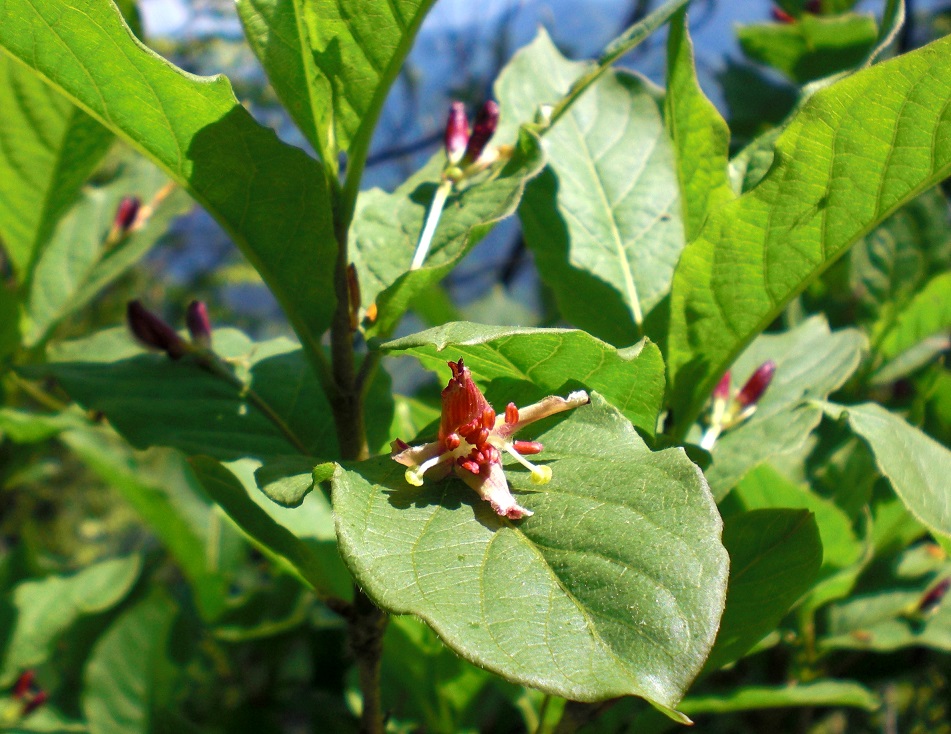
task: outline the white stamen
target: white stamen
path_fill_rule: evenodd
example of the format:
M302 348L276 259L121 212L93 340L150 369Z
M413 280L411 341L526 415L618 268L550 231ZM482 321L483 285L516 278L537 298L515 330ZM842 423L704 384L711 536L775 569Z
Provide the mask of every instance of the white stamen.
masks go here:
M536 485L541 485L546 484L552 479L552 471L550 467L541 465L536 465L529 461L517 451L514 448L513 443L507 442L502 447L520 463L531 471L531 482Z
M407 469L404 474L404 477L408 483L414 486L423 486L423 475L431 468L441 463L455 459L455 452L448 451L427 460L418 466Z

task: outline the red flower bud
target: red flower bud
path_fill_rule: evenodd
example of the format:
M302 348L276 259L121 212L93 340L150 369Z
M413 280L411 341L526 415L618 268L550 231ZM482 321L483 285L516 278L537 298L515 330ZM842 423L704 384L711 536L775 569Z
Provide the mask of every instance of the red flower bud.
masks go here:
M30 690L34 680L35 674L33 670L27 670L19 676L14 685L13 692L13 698L18 699L22 699Z
M743 408L756 404L768 387L773 378L776 367L775 361L769 360L761 365L748 380L738 394L736 399L738 404Z
M210 347L211 341L212 329L206 305L201 301L195 300L190 303L186 312L186 321L187 327L192 339L193 343L204 348Z
M141 206L141 200L136 196L126 196L121 201L117 209L114 221L114 226L120 233L125 234L131 229L135 222Z
M464 104L456 101L451 104L444 137L446 154L451 163L457 163L462 157L470 140L469 125Z
M773 19L780 23L791 24L796 22L796 18L791 15L783 9L774 6L771 11Z
M729 399L731 386L731 375L730 371L727 371L718 383L713 392L713 396L714 400L720 400L725 401Z
M48 701L48 695L46 691L38 690L23 708L22 715L27 716L40 707Z
M127 303L127 318L128 324L134 336L145 346L164 351L173 359L178 359L189 351L189 346L175 330L156 315L147 310L137 299Z
M487 144L495 132L499 118L499 106L493 101L489 100L484 103L475 120L472 133L467 145L463 159L467 163L475 162L482 154Z
M464 366L463 358L456 362L447 362L452 372L452 377L442 393L442 417L439 432L439 440L444 440L453 432L464 436L471 435L468 424L473 424L473 430L481 429L483 416L491 407L479 389L472 380L470 370Z
M804 7L806 11L813 14L818 15L822 14L822 5L821 0L807 0Z
M951 578L945 578L926 593L919 602L917 610L919 614L926 615L936 611L951 587Z

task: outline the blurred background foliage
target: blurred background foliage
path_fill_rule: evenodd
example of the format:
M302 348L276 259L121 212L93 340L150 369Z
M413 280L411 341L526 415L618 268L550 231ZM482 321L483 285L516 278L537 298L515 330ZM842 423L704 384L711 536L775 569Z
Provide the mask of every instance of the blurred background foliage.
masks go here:
M90 237L81 277L54 293L29 293L34 322L13 334L14 315L4 314L0 336L5 410L0 419L0 719L16 705L13 686L22 671L35 670L35 685L53 701L10 728L15 731L351 732L360 702L341 621L247 539L193 480L183 460L171 450L133 451L108 433L72 433L68 411L42 425L18 421L19 411L47 412L65 407L66 396L53 384L37 385L8 367L45 359L45 348L122 323L126 300L137 297L161 305L169 322L182 324L185 304L196 298L208 302L214 324L234 326L258 340L292 334L270 294L212 219L121 143L114 143L52 232L40 268L59 268L56 243ZM951 611L941 606L930 616L916 613L922 595L951 574L947 544L935 544L886 488L865 445L827 419L799 451L747 476L722 508L755 509L760 471L778 472L796 493L807 481L826 512L842 514L847 558L827 574L853 574L853 595L830 604L800 605L751 655L695 686L690 713L704 732L951 732ZM420 167L439 146L448 102L460 98L472 107L487 96L501 67L544 26L568 58L586 58L651 8L649 0L439 0L387 101L368 164L367 184L391 189ZM818 312L834 327L860 326L879 349L841 390L846 400L873 398L902 412L945 446L951 438L951 381L946 364L948 330L911 345L889 344L889 328L951 260L947 190L925 193L870 234L799 297L776 328L797 325ZM731 126L733 153L780 123L797 101L798 85L853 66L873 44L879 3L825 0L806 11L803 2L696 0L690 11L700 82ZM565 703L503 681L455 657L421 622L399 617L387 631L383 674L389 732L549 731ZM231 0L123 0L123 9L140 38L180 67L201 74L226 72L243 104L287 141L305 147L246 44ZM495 229L444 282L419 298L399 334L461 318L488 324L538 326L561 324L553 296L539 280L514 217ZM401 400L394 421L407 436L431 420L438 387L426 373L395 360L384 362ZM951 4L911 2L897 48L907 51L951 31ZM609 704L590 731L651 731L667 728L637 700ZM130 194L156 206L148 223L114 246L101 246L120 200ZM798 702L785 686L830 676L847 677L864 685L851 706L814 694ZM665 55L662 33L623 62L662 84ZM333 528L310 528L307 541L326 550ZM161 519L168 504L178 509L176 525ZM296 524L328 517L318 506ZM214 555L213 573L192 559ZM11 269L0 260L0 275L9 280Z

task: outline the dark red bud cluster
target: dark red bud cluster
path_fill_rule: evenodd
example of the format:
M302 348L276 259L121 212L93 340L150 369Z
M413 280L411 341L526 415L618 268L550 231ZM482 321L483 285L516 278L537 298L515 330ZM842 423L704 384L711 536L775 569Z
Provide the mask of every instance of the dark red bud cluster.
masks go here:
M736 399L738 404L743 408L756 404L769 386L773 378L776 369L776 365L774 361L770 360L761 365L753 374L739 392Z
M485 102L477 114L471 135L462 160L470 164L479 159L489 141L494 134L497 127L500 112L498 104L490 100Z
M128 232L135 223L141 206L141 200L136 196L126 196L121 201L117 209L114 221L114 226L120 233L124 234Z
M15 700L23 702L21 716L27 716L48 701L48 694L36 684L35 678L35 674L33 670L27 670L19 676L13 687L12 696Z
M127 304L127 318L128 324L134 336L145 346L166 352L171 359L176 360L187 354L190 349L188 343L170 326L159 317L148 310L136 299Z

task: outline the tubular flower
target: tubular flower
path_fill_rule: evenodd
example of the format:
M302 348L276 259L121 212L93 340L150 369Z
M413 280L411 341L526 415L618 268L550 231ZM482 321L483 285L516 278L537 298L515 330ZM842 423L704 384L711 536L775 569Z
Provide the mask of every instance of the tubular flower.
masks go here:
M533 464L524 456L540 453L543 447L539 442L514 440L513 436L526 425L545 417L586 404L590 399L585 391L572 392L567 398L550 396L536 403L520 409L510 402L503 414L498 415L472 380L470 371L461 360L447 363L453 374L442 394L442 412L437 441L412 447L399 439L392 444L392 459L407 467L404 477L412 486L422 486L425 473L435 480L444 478L453 472L490 504L496 513L513 520L534 514L517 504L509 489L501 463L502 454L507 453L530 471L532 484L543 485L551 480L551 467Z

